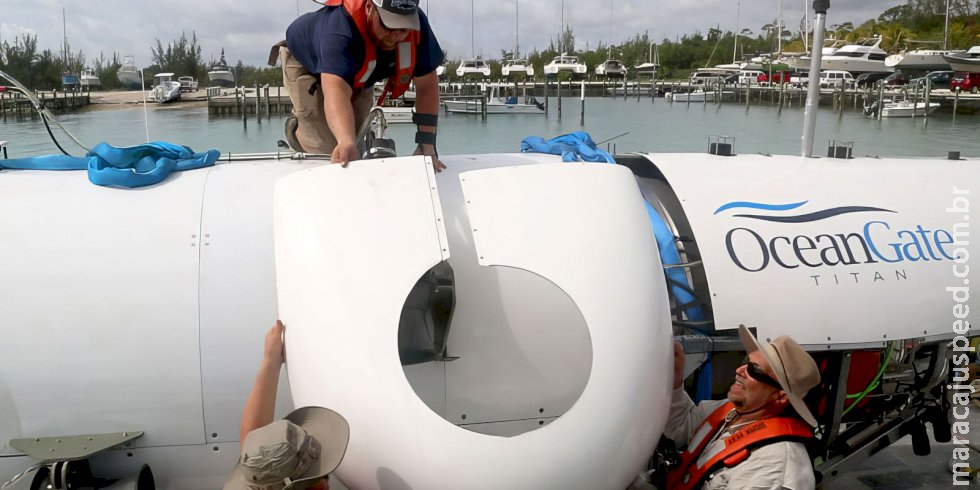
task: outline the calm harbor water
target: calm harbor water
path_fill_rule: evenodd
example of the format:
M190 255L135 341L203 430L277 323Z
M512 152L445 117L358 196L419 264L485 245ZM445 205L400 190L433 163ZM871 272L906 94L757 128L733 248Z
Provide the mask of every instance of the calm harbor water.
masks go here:
M562 119L558 120L556 99L551 99L550 115L490 115L484 123L478 115L440 115L439 146L440 154L519 152L521 139L533 135L547 138L584 129L598 142L625 133L630 133L614 140L617 152L701 152L707 149L709 135L734 136L736 153L799 154L804 112L799 108L779 109L762 103L748 107L733 103L670 103L662 99L587 98L585 127L580 125L580 100L564 98ZM196 151L212 148L231 153L276 151L276 141L283 137L283 119L279 116L263 117L261 122L250 116L245 126L239 116L212 116L206 109L171 106L145 111L140 107L102 111L85 111L57 116L60 122L88 146L104 141L121 147L145 142L147 126L151 141L161 140L189 146ZM958 151L965 157L980 158L980 116L941 114L928 118L872 120L859 111L845 110L842 114L823 106L819 112L814 149L817 154L825 153L828 140L854 141L854 156L943 157L951 150ZM0 123L0 140L8 140L10 158L58 153L39 118L8 118ZM386 135L395 139L401 156L414 150L414 125L391 125ZM55 134L69 152L79 154L81 150L55 129Z

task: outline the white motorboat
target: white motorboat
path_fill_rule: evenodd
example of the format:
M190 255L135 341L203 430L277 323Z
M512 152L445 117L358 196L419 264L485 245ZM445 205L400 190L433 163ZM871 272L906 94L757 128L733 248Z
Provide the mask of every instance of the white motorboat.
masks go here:
M385 106L381 108L385 117L385 122L388 124L396 124L413 123L412 119L414 112L414 107L399 107Z
M944 55L944 59L948 63L952 70L960 72L980 72L980 45L971 47L967 52L955 53Z
M964 50L939 50L917 49L915 50L902 51L901 53L887 56L885 62L886 66L905 71L918 70L927 71L944 70L948 70L950 65L944 58L944 55L964 53Z
M180 99L181 89L181 84L177 81L172 80L174 73L160 73L154 76L154 84L147 95L148 99L160 103L165 103L175 101Z
M234 74L229 68L226 62L223 48L222 47L220 61L212 66L208 72L209 86L214 86L230 88L236 85Z
M475 59L467 60L463 60L457 69L455 74L459 77L474 76L490 77L491 71L489 64L485 60L478 58Z
M849 44L839 48L834 54L823 56L821 63L821 70L839 70L849 72L853 75L875 72L892 72L896 69L885 64L887 53L879 47L882 40L881 36L862 39L853 44Z
M939 109L940 104L936 102L931 102L927 104L923 102L913 102L905 100L901 101L892 101L886 100L883 105L876 101L870 105L865 105L864 112L868 117L877 117L879 110L881 117L911 117L928 115Z
M562 72L568 72L574 75L585 75L587 72L587 66L579 61L577 57L562 53L561 55L554 58L551 62L544 66L543 70L546 76L554 76Z
M653 77L656 73L656 71L659 66L658 64L649 62L647 63L643 63L639 65L634 66L635 71L636 69L637 76L646 76Z
M180 90L183 92L192 92L198 90L198 83L193 77L189 76L182 76L178 78L178 82L180 85Z
M714 91L706 91L698 89L692 92L680 92L676 93L672 92L665 92L665 99L676 102L700 102L715 101L717 93Z
M125 56L124 61L117 73L117 78L124 88L131 89L142 89L142 79L140 70L136 67L134 56Z
M689 78L689 83L692 85L702 85L706 84L713 85L718 83L723 80L729 75L739 72L739 68L716 68L704 68L696 70Z
M596 66L595 70L595 74L599 76L616 77L626 77L628 70L624 64L618 60L610 59Z
M494 84L489 86L489 96L486 101L486 114L544 114L544 106L533 97L510 95L503 95L501 91L511 86ZM447 112L454 113L482 114L484 101L477 98L467 98L465 99L447 100L443 102Z
M659 61L659 52L657 46L651 42L649 49L648 56L648 62L634 66L637 76L640 77L646 76L647 77L655 78L657 69L660 66Z
M520 97L512 96L510 97L496 97L488 99L486 103L486 114L545 114L543 105L537 101L532 97ZM444 102L447 112L454 113L481 114L482 109L481 100L464 99L462 100L447 100Z
M781 58L789 67L795 70L809 70L810 66L811 56L806 53L782 53ZM839 49L846 45L846 41L839 39L828 39L824 41L825 45L821 48L822 59L825 60L827 56L835 55Z
M89 90L101 87L101 83L100 79L96 76L94 70L90 68L86 68L82 73L80 77L80 83L83 88L88 88Z
M502 66L502 74L504 77L513 76L527 76L529 77L534 75L534 67L525 59L507 59Z

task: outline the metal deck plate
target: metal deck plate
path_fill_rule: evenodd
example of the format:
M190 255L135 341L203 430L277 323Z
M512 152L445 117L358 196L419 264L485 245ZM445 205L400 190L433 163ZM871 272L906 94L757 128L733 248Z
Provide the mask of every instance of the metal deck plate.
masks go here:
M104 450L127 443L143 435L142 431L55 437L22 438L9 440L10 446L24 453L41 463L48 463L58 461L68 461L84 459Z

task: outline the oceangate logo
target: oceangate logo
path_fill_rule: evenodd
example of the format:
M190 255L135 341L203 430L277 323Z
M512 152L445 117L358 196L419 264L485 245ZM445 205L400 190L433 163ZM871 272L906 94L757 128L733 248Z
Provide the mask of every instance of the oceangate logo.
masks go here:
M721 206L713 213L717 215L736 210L753 210L749 212L734 211L731 217L746 221L745 226L735 227L726 232L726 248L734 264L746 272L759 272L773 266L788 269L796 269L802 267L815 268L864 264L955 260L945 248L954 242L953 235L945 229L930 229L920 224L911 228L894 226L888 220L900 214L893 210L871 206L844 206L813 210L802 210L810 201L781 204L771 204L747 201L734 201ZM860 229L843 229L831 218L858 213L873 215ZM800 223L811 223L826 220L826 232L815 234L796 233L793 226ZM783 224L787 226L766 226L764 232L751 225L755 221ZM772 234L775 229L781 230L778 234Z

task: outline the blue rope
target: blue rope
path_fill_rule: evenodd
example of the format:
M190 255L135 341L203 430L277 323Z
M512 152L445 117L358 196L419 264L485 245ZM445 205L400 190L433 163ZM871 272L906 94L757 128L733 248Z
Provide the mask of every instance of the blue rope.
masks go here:
M0 160L0 169L37 170L87 170L89 179L94 185L128 188L135 188L154 185L163 181L173 172L213 166L221 153L215 148L199 154L187 147L164 142L156 142L127 147L114 147L104 142L97 145L84 157L75 157L64 155L49 155L7 160Z

